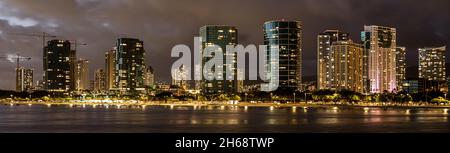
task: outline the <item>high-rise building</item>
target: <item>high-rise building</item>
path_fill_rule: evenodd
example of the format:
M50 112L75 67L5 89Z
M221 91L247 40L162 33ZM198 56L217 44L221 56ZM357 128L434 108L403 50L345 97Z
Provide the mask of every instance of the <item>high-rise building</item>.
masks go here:
M365 50L365 56L364 62L367 62L366 72L364 72L366 78L368 78L369 86L368 91L372 93L394 92L397 87L396 76L396 29L394 28L379 26L371 25L373 26L364 26L364 30L361 35L361 38L364 44Z
M229 54L226 53L226 45L237 45L238 39L238 33L237 28L232 26L212 25L208 25L200 28L200 34L202 46L202 55L203 55L205 47L211 47L215 45L223 52L223 55L213 55L219 59L223 62L223 72L216 78L212 80L203 79L201 83L203 92L206 93L233 93L237 92L237 53ZM206 57L202 56L203 65L208 61L212 59L212 57ZM232 64L227 64L224 59L232 59ZM233 74L229 75L233 77L232 79L227 78L227 70ZM209 73L208 77L214 78L214 73Z
M349 90L357 92L362 93L364 88L363 79L363 54L364 54L362 45L354 42L350 40L346 41L338 41L334 42L331 46L330 59L331 63L329 71L330 73L330 88L326 89L345 90Z
M75 61L75 90L80 91L88 90L90 89L89 70L89 61L84 59L77 59L79 60Z
M338 30L327 30L322 33L319 34L317 38L317 73L317 85L319 90L322 89L330 89L331 87L331 65L332 63L330 55L331 51L331 46L334 42L341 41L345 41L349 40L349 34Z
M106 89L106 74L104 70L102 69L98 69L95 71L94 80L94 89L92 90L99 92L101 92L106 91L107 87Z
M245 92L244 89L244 78L238 78L237 83L237 91L238 93L242 93ZM242 70L238 68L237 70L238 76L245 76L245 74Z
M144 76L145 80L144 84L146 85L144 86L150 87L148 86L153 86L155 85L154 72L153 68L151 66L147 66L145 70Z
M52 40L47 42L47 46L44 49L43 65L44 71L44 88L49 91L54 91L65 92L74 89L74 74L73 61L76 57L75 50L71 50L71 44L69 41L57 40Z
M88 90L93 91L95 87L95 80L89 80L88 83L89 81L88 85L89 84L88 88L85 90Z
M264 44L267 45L267 53L268 57L272 57L271 55L277 51L279 51L279 70L269 70L269 75L274 79L278 79L279 83L279 88L283 88L296 90L300 89L302 81L302 23L298 21L287 21L281 20L279 21L269 21L264 24ZM272 59L268 58L266 65L271 64ZM276 72L273 71L278 71L279 76L275 76Z
M403 84L406 78L406 48L404 47L397 47L396 50L396 73L397 87L397 91L402 91L403 89Z
M33 69L29 69L22 67L20 67L16 69L16 91L19 92L31 91L33 88Z
M174 78L172 78L172 85L175 85L183 89L187 89L189 88L188 75L189 73L187 72L188 68L187 70L186 66L182 65L182 66L178 68L180 69L176 69L174 74Z
M131 38L119 38L116 45L117 49L116 51L115 62L115 86L119 90L123 92L128 92L132 93L136 91L141 91L145 90L144 85L144 73L145 65L144 61L145 53L143 41L137 39Z
M113 90L115 87L115 76L116 52L116 47L111 50L107 51L105 54L105 66L106 84L106 89L109 90Z
M428 80L433 81L445 81L446 79L446 68L445 66L446 62L446 58L445 54L446 50L446 46L442 46L444 47L438 47L434 48L432 47L424 48L420 48L419 51L419 78Z

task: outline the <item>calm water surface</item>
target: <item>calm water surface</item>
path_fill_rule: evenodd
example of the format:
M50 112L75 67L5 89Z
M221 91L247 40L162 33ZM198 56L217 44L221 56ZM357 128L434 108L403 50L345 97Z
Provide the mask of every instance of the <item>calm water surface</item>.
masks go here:
M368 109L358 108L311 108L305 109L300 107L295 109L291 108L247 107L223 107L209 106L199 107L177 106L173 107L167 106L148 106L144 109L140 108L123 108L119 109L112 106L108 108L98 106L94 108L90 106L83 107L55 106L35 105L31 106L25 105L18 106L0 105L0 133L19 132L54 132L95 133L124 132L139 133L143 132L156 133L200 132L227 133L233 132L242 133L266 132L285 133L289 132L300 133L323 132L427 132L450 132L450 122L448 112L443 109L390 109L372 108Z

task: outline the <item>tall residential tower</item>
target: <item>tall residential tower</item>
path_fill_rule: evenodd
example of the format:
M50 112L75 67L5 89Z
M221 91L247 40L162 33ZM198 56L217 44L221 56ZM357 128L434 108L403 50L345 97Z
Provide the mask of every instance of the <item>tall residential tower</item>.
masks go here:
M394 28L379 26L371 25L373 26L364 26L364 30L361 35L364 44L365 50L365 57L364 61L367 62L366 72L365 73L369 86L369 92L372 93L395 92L397 87L396 76L396 29Z
M75 71L74 69L75 75L75 90L80 91L88 90L90 89L89 68L89 61L85 59L79 59L75 61Z
M16 69L16 91L18 92L22 92L31 91L33 88L33 69L29 69L22 67L18 67L20 68Z
M406 78L406 48L404 47L397 47L396 50L396 75L397 87L397 91L402 91L403 89L403 84Z
M345 41L349 40L349 34L338 30L327 30L322 33L319 34L317 38L317 73L317 89L328 89L332 88L331 83L331 68L332 63L330 55L331 53L331 46L334 42L341 41Z
M330 78L329 88L325 89L344 90L349 90L361 93L364 91L363 72L363 54L364 54L362 45L354 42L350 40L346 41L338 41L334 42L331 46L330 59L331 63L329 72Z
M105 53L105 67L106 85L106 90L113 90L115 87L115 72L116 48L110 50Z
M444 47L436 47L420 48L419 51L419 78L424 79L431 81L445 81L446 79L446 68L445 66L446 62L446 58L445 54L446 50L446 46L442 46Z
M95 71L94 78L94 88L93 90L97 92L102 92L106 91L106 75L104 70L102 69L98 69Z

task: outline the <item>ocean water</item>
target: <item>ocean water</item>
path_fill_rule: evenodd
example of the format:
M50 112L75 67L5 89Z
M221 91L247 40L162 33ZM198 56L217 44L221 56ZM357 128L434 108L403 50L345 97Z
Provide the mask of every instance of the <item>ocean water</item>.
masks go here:
M334 108L330 107L318 108L304 108L300 107L294 108L289 107L283 108L255 107L229 107L207 106L200 107L184 106L148 106L144 108L118 108L114 106L104 107L106 106L78 106L70 107L66 105L53 106L39 105L22 105L18 106L0 105L0 133L381 133L450 132L450 122L447 110L437 108L433 109L398 109L391 108L387 109L377 108Z

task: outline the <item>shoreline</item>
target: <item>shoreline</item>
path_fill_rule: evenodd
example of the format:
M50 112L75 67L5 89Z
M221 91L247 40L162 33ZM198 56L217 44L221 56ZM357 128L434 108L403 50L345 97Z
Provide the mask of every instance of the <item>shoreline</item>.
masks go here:
M313 108L322 108L326 107L341 108L396 108L401 109L424 108L439 108L450 109L450 105L441 105L421 103L409 103L405 104L391 103L361 103L357 104L337 103L311 103L313 102L305 103L306 102L281 104L277 103L252 103L242 102L238 104L231 104L220 102L164 102L160 101L146 102L48 102L26 101L18 101L6 102L2 101L0 105L16 106L25 105L38 105L53 106L51 105L59 106L61 105L73 107L82 106L84 107L89 106L93 107L100 106L114 106L119 108L126 107L142 107L144 108L148 106L168 106L172 107L177 106L204 107L203 106L231 107L261 107L280 108L303 108L305 109L310 107Z

